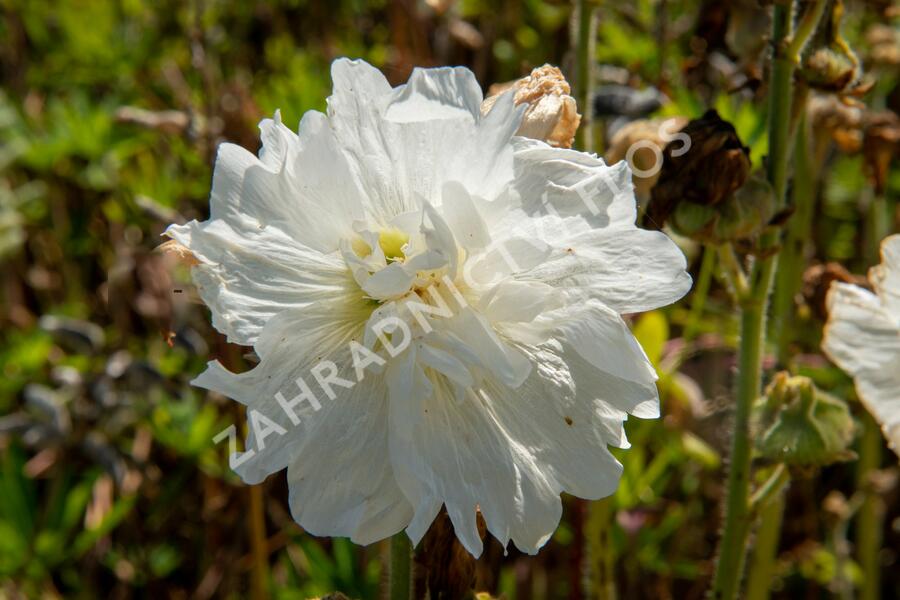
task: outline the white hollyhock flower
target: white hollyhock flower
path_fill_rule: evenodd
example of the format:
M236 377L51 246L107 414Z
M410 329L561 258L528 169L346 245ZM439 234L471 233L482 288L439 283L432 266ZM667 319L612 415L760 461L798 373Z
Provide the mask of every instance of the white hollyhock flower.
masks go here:
M293 516L308 532L370 543L404 530L417 543L444 504L462 543L473 555L481 552L476 509L499 541L533 554L550 538L561 517L561 491L596 500L615 491L622 469L606 446L627 447L623 426L628 414L650 419L659 416L655 371L620 316L666 305L683 296L691 285L682 254L665 234L638 229L630 173L625 163L610 167L597 157L515 136L523 112L507 93L482 117L482 93L472 73L465 68L416 69L407 84L393 89L378 70L361 61L337 60L332 67L334 89L326 113L307 112L296 135L276 119L261 122L263 147L258 158L231 143L220 146L213 179L210 220L171 226L166 233L189 249L200 263L192 269L200 295L210 307L214 325L234 343L254 346L261 363L239 375L214 362L193 383L246 404L250 429L246 451L233 461L243 480L253 484L286 467Z
M827 355L839 366L853 377L859 397L867 409L879 423L892 449L900 456L900 235L893 235L881 242L882 263L869 271L869 278L875 293L854 285L837 282L832 284L827 299L829 317L822 346Z

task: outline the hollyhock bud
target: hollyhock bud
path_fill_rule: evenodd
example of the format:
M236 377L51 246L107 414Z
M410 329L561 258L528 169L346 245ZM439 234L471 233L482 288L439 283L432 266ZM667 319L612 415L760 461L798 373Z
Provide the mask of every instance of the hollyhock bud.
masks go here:
M817 389L809 378L779 372L766 390L765 394L755 405L755 436L757 449L764 458L794 466L820 466L853 458L853 454L849 447L855 433L855 425L847 407L844 402Z

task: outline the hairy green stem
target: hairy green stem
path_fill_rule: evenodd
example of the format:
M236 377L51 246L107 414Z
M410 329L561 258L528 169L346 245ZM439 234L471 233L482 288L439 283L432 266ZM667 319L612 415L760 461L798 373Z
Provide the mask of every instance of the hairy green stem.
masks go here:
M390 543L389 600L408 600L411 596L411 558L412 554L410 541L406 533L402 531L392 537Z
M772 228L761 235L758 257L751 268L747 293L740 295L741 315L741 340L739 349L737 391L727 485L723 533L720 541L711 598L731 600L738 596L743 576L747 541L751 526L752 515L748 500L751 464L750 415L753 402L761 394L762 358L766 309L778 259L779 230ZM767 177L773 189L776 210L783 210L787 175L793 75L796 59L787 53L788 46L802 48L817 23L798 31L790 41L792 12L789 2L777 2L774 7L772 37L773 57L769 87L768 127L769 153L767 163Z
M794 35L787 42L787 47L785 51L785 55L787 59L795 63L799 62L801 54L805 45L815 30L823 14L828 2L824 0L817 0L809 5L797 22Z
M787 467L783 464L779 464L774 469L767 480L754 492L749 501L750 509L752 513L756 514L760 512L771 502L773 498L776 498L790 481L790 475Z
M724 526L713 584L712 597L718 599L732 599L737 597L744 565L746 540L749 532L751 517L748 500L751 459L751 448L749 431L750 411L754 399L759 395L760 389L759 375L761 371L762 337L764 318L763 304L745 300L742 307L741 324L741 343L739 353L737 401L735 407L733 433L728 476Z

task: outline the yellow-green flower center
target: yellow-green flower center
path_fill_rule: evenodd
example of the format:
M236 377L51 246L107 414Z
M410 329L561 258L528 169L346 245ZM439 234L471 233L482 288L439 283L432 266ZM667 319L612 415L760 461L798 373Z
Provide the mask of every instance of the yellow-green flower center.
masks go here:
M401 260L405 258L402 248L409 240L409 235L400 229L393 227L389 227L380 231L378 243L385 257L389 261ZM358 256L365 257L372 253L372 248L361 238L354 238L351 243L351 247Z

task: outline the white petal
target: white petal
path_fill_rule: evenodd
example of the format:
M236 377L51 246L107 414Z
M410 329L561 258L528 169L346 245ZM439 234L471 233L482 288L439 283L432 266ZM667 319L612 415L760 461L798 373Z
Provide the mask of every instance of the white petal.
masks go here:
M572 150L551 147L540 141L517 137L514 141L515 152L516 188L521 195L523 208L530 214L550 212L561 216L580 215L597 227L633 226L636 218L636 205L630 169L624 160L611 167L595 156Z
M444 184L443 188L441 209L446 220L455 237L462 247L469 249L480 249L490 244L491 238L484 221L479 213L471 196L462 184L451 181Z
M509 141L518 126L521 114L510 101L501 103L486 118L481 118L479 108L481 94L472 74L465 69L417 70L410 83L392 91L378 71L365 63L339 60L332 64L334 91L329 101L329 116L337 137L351 161L352 169L371 199L372 211L377 220L387 222L397 215L421 208L421 199L438 205L443 182L459 181L471 192L492 199L507 187L513 176L513 152Z
M553 253L540 265L523 275L561 289L580 290L587 297L595 298L611 309L621 314L643 312L673 303L685 295L692 285L691 277L686 271L686 260L680 249L662 232L632 228L596 229L575 235L556 237Z
M644 352L620 316L610 309L595 301L588 301L570 319L559 326L562 337L580 356L593 366L605 372L638 384L649 385L656 381L657 377L655 370Z
M881 303L879 297L859 287L837 282L832 285L827 298L829 317L822 345L823 349L831 359L854 378L861 401L880 424L892 448L900 455L900 327L897 315L891 313L889 308Z
M258 411L287 432L283 435L273 434L265 438L265 447L261 450L252 430L246 444L256 453L235 469L247 483L257 483L270 474L287 467L291 509L296 520L307 530L317 535L348 536L360 543L371 543L404 529L412 517L412 509L395 483L387 447L388 409L387 390L379 378L370 376L349 389L334 385L336 398L332 400L317 386L311 369L322 360L330 360L338 365L338 377L356 381L347 343L361 335L365 315L351 302L332 301L284 312L269 321L256 347L261 361L253 370L239 374L230 373L215 362L195 380L195 384L227 395L247 405L249 411ZM279 392L288 403L300 393L296 378L302 377L317 397L319 408L309 401L299 401L292 411L301 421L296 425L275 398Z
M480 106L483 99L481 89L472 71L461 67L443 67L432 69L415 68L407 84L397 89L385 115L388 120L401 123L405 123L446 119L462 119L472 121L481 117Z
M470 307L464 307L451 319L447 329L472 350L480 360L478 364L510 388L517 388L526 378L531 369L531 364L519 351L500 339L484 316L480 315Z
M528 322L532 321L541 314L561 307L563 302L562 293L559 289L543 283L532 281L519 281L511 278L503 281L487 293L482 299L482 303L479 309L492 323L515 322Z
M391 435L391 454L400 484L407 496L421 499L415 522L420 523L432 518L436 498L444 502L458 538L466 549L475 556L481 555L482 545L476 526L476 506L482 511L491 531L504 545L511 537L522 551L535 553L554 531L561 515L558 483L547 477L528 450L509 438L485 401L456 403L448 385L437 385L435 396L424 401L423 418L411 438ZM420 526L409 534L416 539Z
M284 309L302 306L324 298L353 293L353 283L349 278L343 261L336 255L324 255L298 244L276 227L259 228L251 226L245 218L236 216L229 220L217 219L201 223L193 221L186 224L170 226L165 233L188 248L201 263L191 271L201 297L211 310L214 326L235 343L252 346L266 321ZM232 222L239 222L238 230L231 227Z
M881 264L871 269L869 277L881 301L894 316L896 322L900 329L900 234L895 234L883 240L881 246Z

